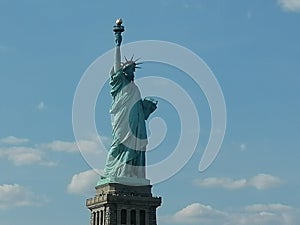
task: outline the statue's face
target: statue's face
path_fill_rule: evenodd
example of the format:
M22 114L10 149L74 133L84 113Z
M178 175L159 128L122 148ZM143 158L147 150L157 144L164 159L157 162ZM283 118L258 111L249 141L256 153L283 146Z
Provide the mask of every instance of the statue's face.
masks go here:
M127 78L131 81L135 80L134 79L135 66L136 65L132 64L128 66L123 70L127 76Z

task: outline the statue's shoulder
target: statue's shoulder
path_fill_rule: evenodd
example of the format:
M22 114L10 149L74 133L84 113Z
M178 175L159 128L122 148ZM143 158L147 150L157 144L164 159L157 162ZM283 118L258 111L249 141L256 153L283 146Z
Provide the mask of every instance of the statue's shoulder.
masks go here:
M122 68L120 69L119 70L115 72L112 70L110 73L110 78L113 79L117 79L124 76L124 73Z

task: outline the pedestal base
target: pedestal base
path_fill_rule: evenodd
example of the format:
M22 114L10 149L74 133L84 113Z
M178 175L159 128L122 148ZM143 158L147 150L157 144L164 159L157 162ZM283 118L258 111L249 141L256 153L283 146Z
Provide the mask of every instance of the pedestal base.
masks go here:
M118 183L107 183L96 186L96 194L93 198L87 199L86 206L90 209L91 213L91 218L90 225L95 225L156 225L156 208L161 205L161 197L153 197L151 191L152 185L138 186L131 186Z

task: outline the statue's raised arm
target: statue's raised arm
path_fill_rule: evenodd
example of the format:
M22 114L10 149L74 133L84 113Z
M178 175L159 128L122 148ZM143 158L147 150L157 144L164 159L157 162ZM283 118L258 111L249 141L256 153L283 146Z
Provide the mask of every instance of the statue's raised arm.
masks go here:
M113 30L115 34L115 45L116 43L115 50L114 67L114 71L112 72L117 72L121 67L121 53L120 48L122 41L122 37L121 33L125 31L124 26L122 26L122 19L120 18L116 20L116 24L113 29Z

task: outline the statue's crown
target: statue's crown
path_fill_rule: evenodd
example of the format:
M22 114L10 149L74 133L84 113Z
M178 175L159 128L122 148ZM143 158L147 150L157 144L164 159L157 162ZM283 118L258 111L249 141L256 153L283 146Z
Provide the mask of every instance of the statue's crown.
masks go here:
M122 62L121 67L122 65L123 70L124 69L130 66L134 66L134 68L142 68L139 66L137 66L143 63L141 62L136 62L141 58L139 58L135 60L133 60L133 55L129 61L125 56L125 62Z

